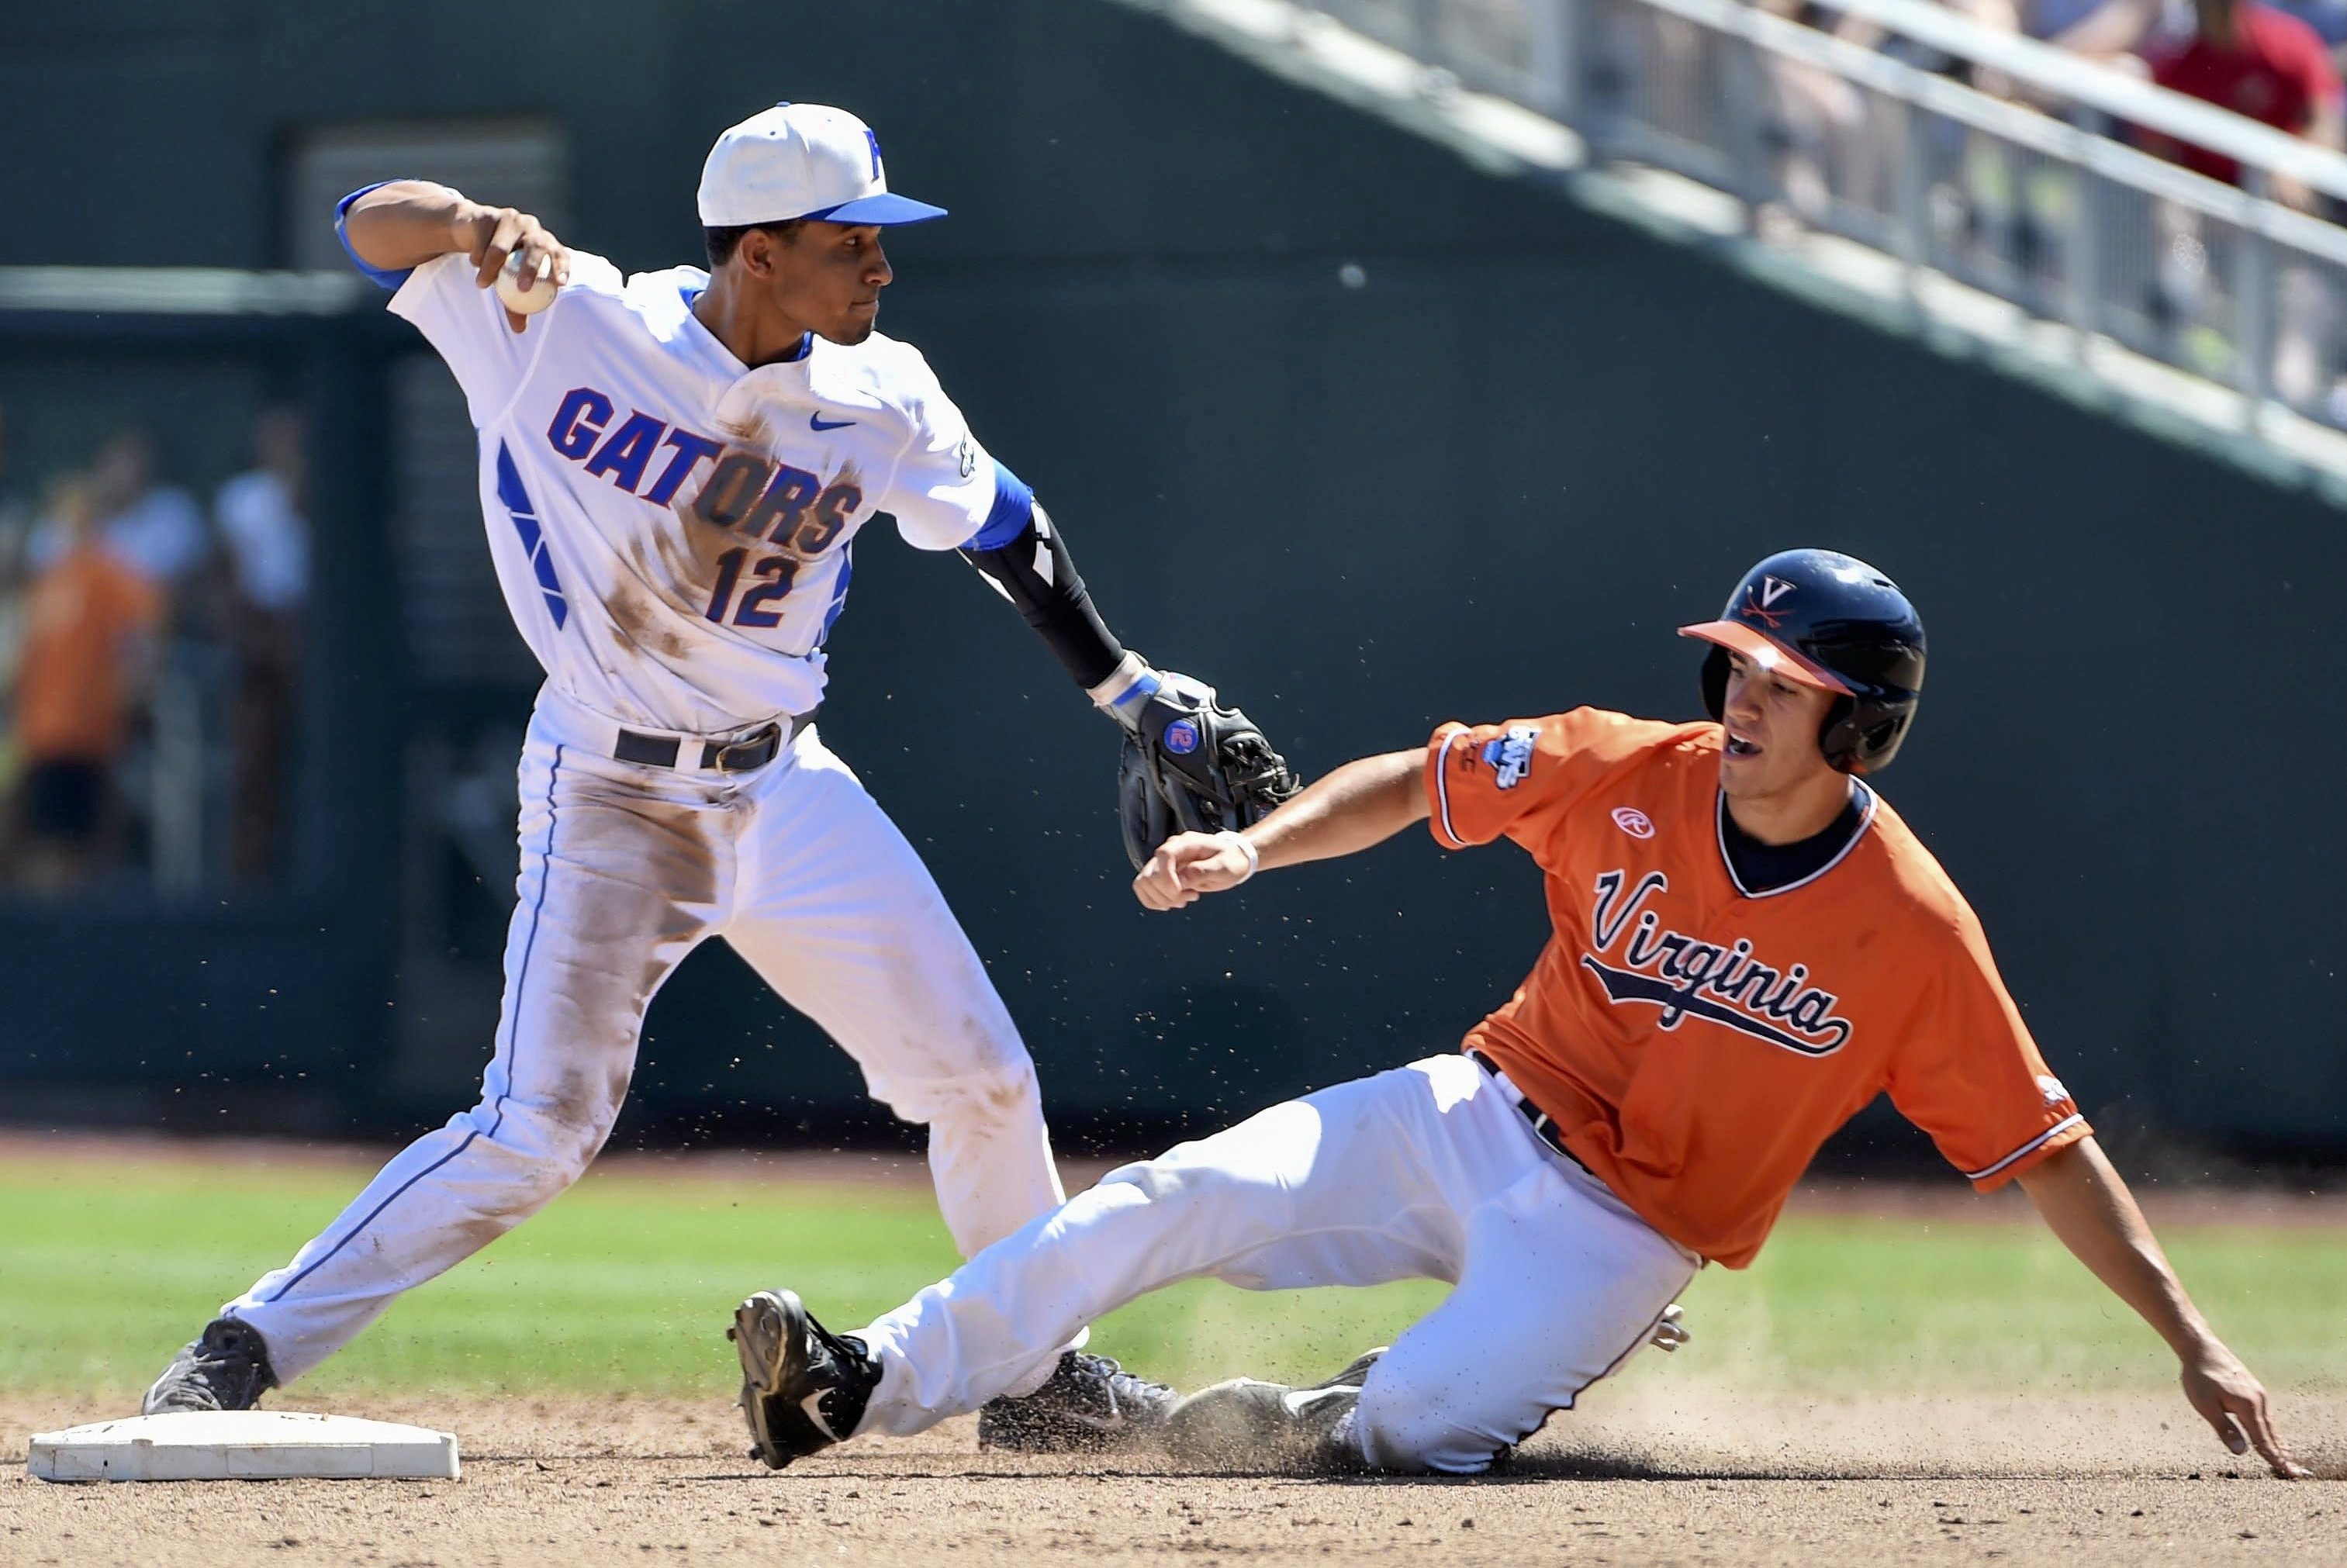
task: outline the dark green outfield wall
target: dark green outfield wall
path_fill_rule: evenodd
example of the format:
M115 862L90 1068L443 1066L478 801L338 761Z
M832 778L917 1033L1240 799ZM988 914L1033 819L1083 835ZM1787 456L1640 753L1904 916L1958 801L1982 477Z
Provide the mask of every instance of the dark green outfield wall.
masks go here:
M317 116L548 108L573 128L576 241L641 267L689 255L691 187L708 137L733 116L780 97L845 101L880 126L897 184L957 208L952 220L901 238L885 326L921 344L992 448L1030 479L1068 530L1101 603L1133 646L1222 684L1313 773L1360 752L1417 743L1439 719L1523 715L1590 701L1670 717L1693 709L1695 656L1671 627L1711 612L1749 560L1787 544L1829 543L1877 560L1920 600L1933 634L1929 700L1886 790L1973 897L2054 1066L2106 1122L2251 1143L2347 1149L2337 892L2347 860L2332 813L2342 751L2325 633L2346 562L2339 512L1997 376L1809 306L1280 83L1144 17L1092 0L891 5L877 24L840 7L673 5L647 42L636 10L592 0L515 59L494 40L526 7L434 5L410 27L221 0L101 46L67 20L7 24L0 75L12 121L84 128L77 145L0 167L0 210L39 212L119 190L145 221L0 227L0 261L267 262L269 147L282 123ZM1446 858L1421 837L1168 917L1133 906L1108 808L1114 743L1020 626L959 564L874 540L836 637L825 732L928 857L1024 1025L1063 1116L1223 1116L1293 1090L1450 1046L1529 966L1545 930L1532 866L1508 847ZM5 931L14 1005L0 1071L71 1077L129 1057L262 1078L313 1060L355 1085L380 1055L392 943L379 825L394 814L385 768L353 773L309 807L324 883L298 906L106 927L14 916ZM655 1008L637 1114L722 1135L854 1104L853 1072L714 949L693 959ZM140 956L95 999L46 984L96 951ZM355 706L383 700L354 630L328 674ZM359 1103L370 1125L453 1109L466 1088L452 1068L439 1101ZM161 142L116 118L173 118ZM446 1021L487 1046L488 1015Z

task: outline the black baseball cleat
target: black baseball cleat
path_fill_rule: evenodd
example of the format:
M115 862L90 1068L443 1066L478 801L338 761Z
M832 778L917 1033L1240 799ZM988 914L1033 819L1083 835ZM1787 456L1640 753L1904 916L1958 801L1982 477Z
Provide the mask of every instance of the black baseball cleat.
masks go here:
M237 1410L254 1409L263 1392L279 1386L259 1331L235 1320L221 1318L210 1323L200 1337L180 1350L144 1396L141 1414Z
M734 1342L744 1377L741 1403L755 1445L751 1454L775 1470L851 1437L882 1374L879 1365L860 1338L831 1335L811 1316L794 1292L777 1290L758 1293L743 1303L726 1337Z
M1156 1436L1179 1397L1174 1389L1125 1371L1117 1361L1105 1357L1071 1350L1063 1353L1050 1378L1030 1394L1018 1398L997 1398L980 1409L978 1437L980 1448L1039 1453L1100 1452L1137 1447Z

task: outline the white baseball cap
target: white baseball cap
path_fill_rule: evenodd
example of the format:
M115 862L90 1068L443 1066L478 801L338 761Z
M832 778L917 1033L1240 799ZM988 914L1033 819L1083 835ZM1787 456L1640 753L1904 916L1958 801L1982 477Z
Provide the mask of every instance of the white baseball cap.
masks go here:
M784 102L749 118L721 134L707 157L698 193L699 216L705 227L724 229L810 218L848 224L902 225L946 216L946 210L887 192L877 137L859 118L835 107Z

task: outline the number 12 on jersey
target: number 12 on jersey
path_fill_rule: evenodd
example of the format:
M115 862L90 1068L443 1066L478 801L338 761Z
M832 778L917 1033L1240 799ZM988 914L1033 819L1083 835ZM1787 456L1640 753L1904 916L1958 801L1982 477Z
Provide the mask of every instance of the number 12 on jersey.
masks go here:
M729 549L716 558L717 577L704 616L712 623L726 623L728 605L732 605L731 623L741 628L771 629L779 624L780 610L766 608L788 595L802 562L794 555L771 555L758 561L747 575L754 580L734 605L733 596L743 577L743 566L750 553L746 546Z
M786 548L749 563L753 545L729 548L714 558L717 575L703 617L711 622L751 629L773 629L780 623L781 611L774 607L788 594L802 567L821 555L841 534L862 498L862 489L846 474L826 487L813 473L786 465L771 466L747 453L734 453L722 462L706 487L684 507L692 523L723 528Z

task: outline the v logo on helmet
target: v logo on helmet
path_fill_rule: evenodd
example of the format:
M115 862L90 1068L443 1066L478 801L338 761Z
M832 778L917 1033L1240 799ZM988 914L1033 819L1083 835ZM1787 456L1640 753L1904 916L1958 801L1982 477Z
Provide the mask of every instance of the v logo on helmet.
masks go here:
M1759 590L1759 601L1764 608L1774 608L1778 600L1793 590L1796 585L1775 576L1765 576Z

